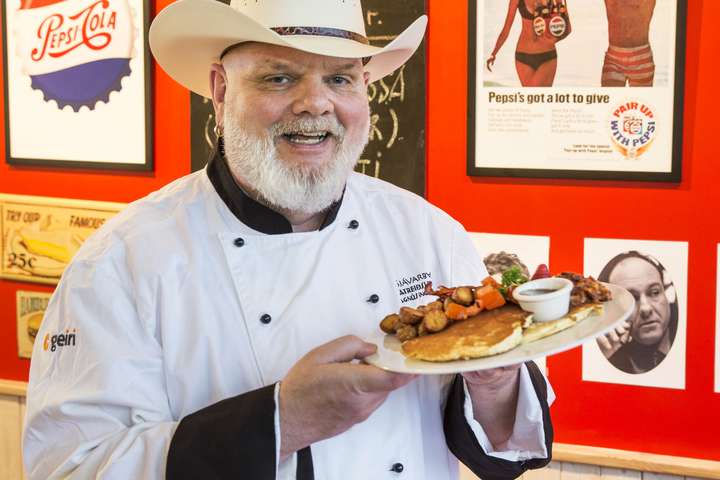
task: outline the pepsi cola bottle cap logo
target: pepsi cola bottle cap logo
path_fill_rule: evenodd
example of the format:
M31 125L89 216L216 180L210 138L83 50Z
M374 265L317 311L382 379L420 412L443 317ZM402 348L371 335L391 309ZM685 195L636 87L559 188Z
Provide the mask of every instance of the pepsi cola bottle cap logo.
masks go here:
M46 101L55 100L59 109L69 106L76 112L83 106L93 110L98 102L109 102L111 91L122 91L122 78L131 75L130 61L135 56L135 39L137 32L133 19L134 14L127 0L24 0L17 12L18 26L15 32L23 72L30 77L32 89L41 90Z

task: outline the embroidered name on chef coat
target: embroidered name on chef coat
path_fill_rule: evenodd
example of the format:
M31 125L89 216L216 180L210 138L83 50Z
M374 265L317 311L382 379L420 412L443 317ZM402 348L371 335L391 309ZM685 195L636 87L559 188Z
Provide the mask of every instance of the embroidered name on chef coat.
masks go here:
M416 300L424 296L423 292L427 284L432 281L432 277L431 272L423 272L408 276L395 281L402 304Z

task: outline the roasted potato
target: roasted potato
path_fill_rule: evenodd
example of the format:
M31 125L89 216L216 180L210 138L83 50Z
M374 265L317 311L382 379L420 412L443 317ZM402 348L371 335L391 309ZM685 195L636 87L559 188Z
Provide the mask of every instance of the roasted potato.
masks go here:
M417 328L413 325L404 325L396 330L396 337L402 342L413 339L413 338L417 337L418 332Z
M465 306L469 306L475 301L471 287L457 287L454 291L451 297L453 301L459 304Z
M420 337L428 334L429 333L426 327L425 323L425 319L418 324L418 336L420 336Z
M436 310L443 310L443 304L441 301L437 300L437 301L432 302L425 306L425 310L426 312Z
M395 333L397 325L400 323L400 316L397 314L390 314L385 317L380 323L380 327L383 332L390 334Z
M401 307L399 315L401 323L408 325L414 325L418 323L423 319L424 313L417 309L409 307Z
M448 325L449 321L445 313L441 310L434 310L427 313L424 318L422 324L429 332L438 332L444 329Z

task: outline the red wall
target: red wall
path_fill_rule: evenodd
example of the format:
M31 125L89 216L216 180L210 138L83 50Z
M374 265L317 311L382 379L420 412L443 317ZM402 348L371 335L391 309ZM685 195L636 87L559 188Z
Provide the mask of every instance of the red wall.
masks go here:
M683 178L681 185L578 181L485 179L466 177L467 2L463 0L428 0L430 9L428 97L428 199L459 219L468 230L551 236L551 269L582 271L583 239L587 237L689 241L688 349L686 390L682 391L582 382L580 349L549 358L550 375L559 398L553 409L557 441L720 460L720 444L714 436L720 427L720 394L713 394L716 255L716 245L720 240L720 192L714 187L720 180L716 163L720 149L713 139L717 132L718 102L712 87L720 73L714 57L720 41L720 33L713 21L720 17L719 1L689 0ZM16 168L0 161L0 192L126 202L137 198L190 171L189 104L188 93L155 68L155 172L150 174L104 173ZM5 342L0 352L0 378L26 380L29 362L16 358L15 291L21 289L52 291L44 286L0 280L0 334ZM520 212L529 203L545 214L528 218ZM4 134L0 134L0 152L4 152ZM157 0L158 9L171 0Z
M548 358L549 375L559 398L553 409L557 441L562 442L720 460L720 442L717 437L720 426L720 394L713 394L715 320L716 246L720 239L720 177L717 117L719 105L717 84L720 80L717 52L720 41L720 32L714 20L720 17L720 1L689 0L686 66L683 165L683 182L679 185L582 181L495 179L466 177L466 143L467 1L430 1L428 144L428 199L453 215L471 231L551 236L551 270L583 271L583 241L584 237L684 241L689 242L687 357L686 391L581 382L581 349ZM524 212L528 204L541 213L530 218Z
M0 160L0 192L5 193L122 202L129 202L145 195L181 176L190 172L190 147L189 130L190 112L188 92L166 76L158 67L154 65L155 157L155 171L150 173L110 173L104 172L12 167ZM52 292L52 288L23 282L0 281L0 334L5 340L5 347L0 350L0 378L27 380L29 361L17 358L15 307L15 291L20 289ZM4 116L0 115L0 152L5 152ZM172 0L157 0L154 14ZM0 112L4 107L5 98L0 98Z

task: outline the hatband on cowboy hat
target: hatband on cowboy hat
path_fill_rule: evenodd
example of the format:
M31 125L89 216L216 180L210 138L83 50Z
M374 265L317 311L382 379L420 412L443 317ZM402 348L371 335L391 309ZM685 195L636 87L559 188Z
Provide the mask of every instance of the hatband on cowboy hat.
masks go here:
M231 0L230 6L215 0L178 0L162 10L153 21L149 33L150 48L159 65L176 81L190 90L205 97L210 97L209 74L211 64L219 62L222 53L230 47L239 43L252 41L284 46L320 55L348 58L370 58L364 68L370 74L370 81L375 81L393 72L409 59L421 43L428 19L424 14L386 46L382 48L371 46L367 39L360 0Z

